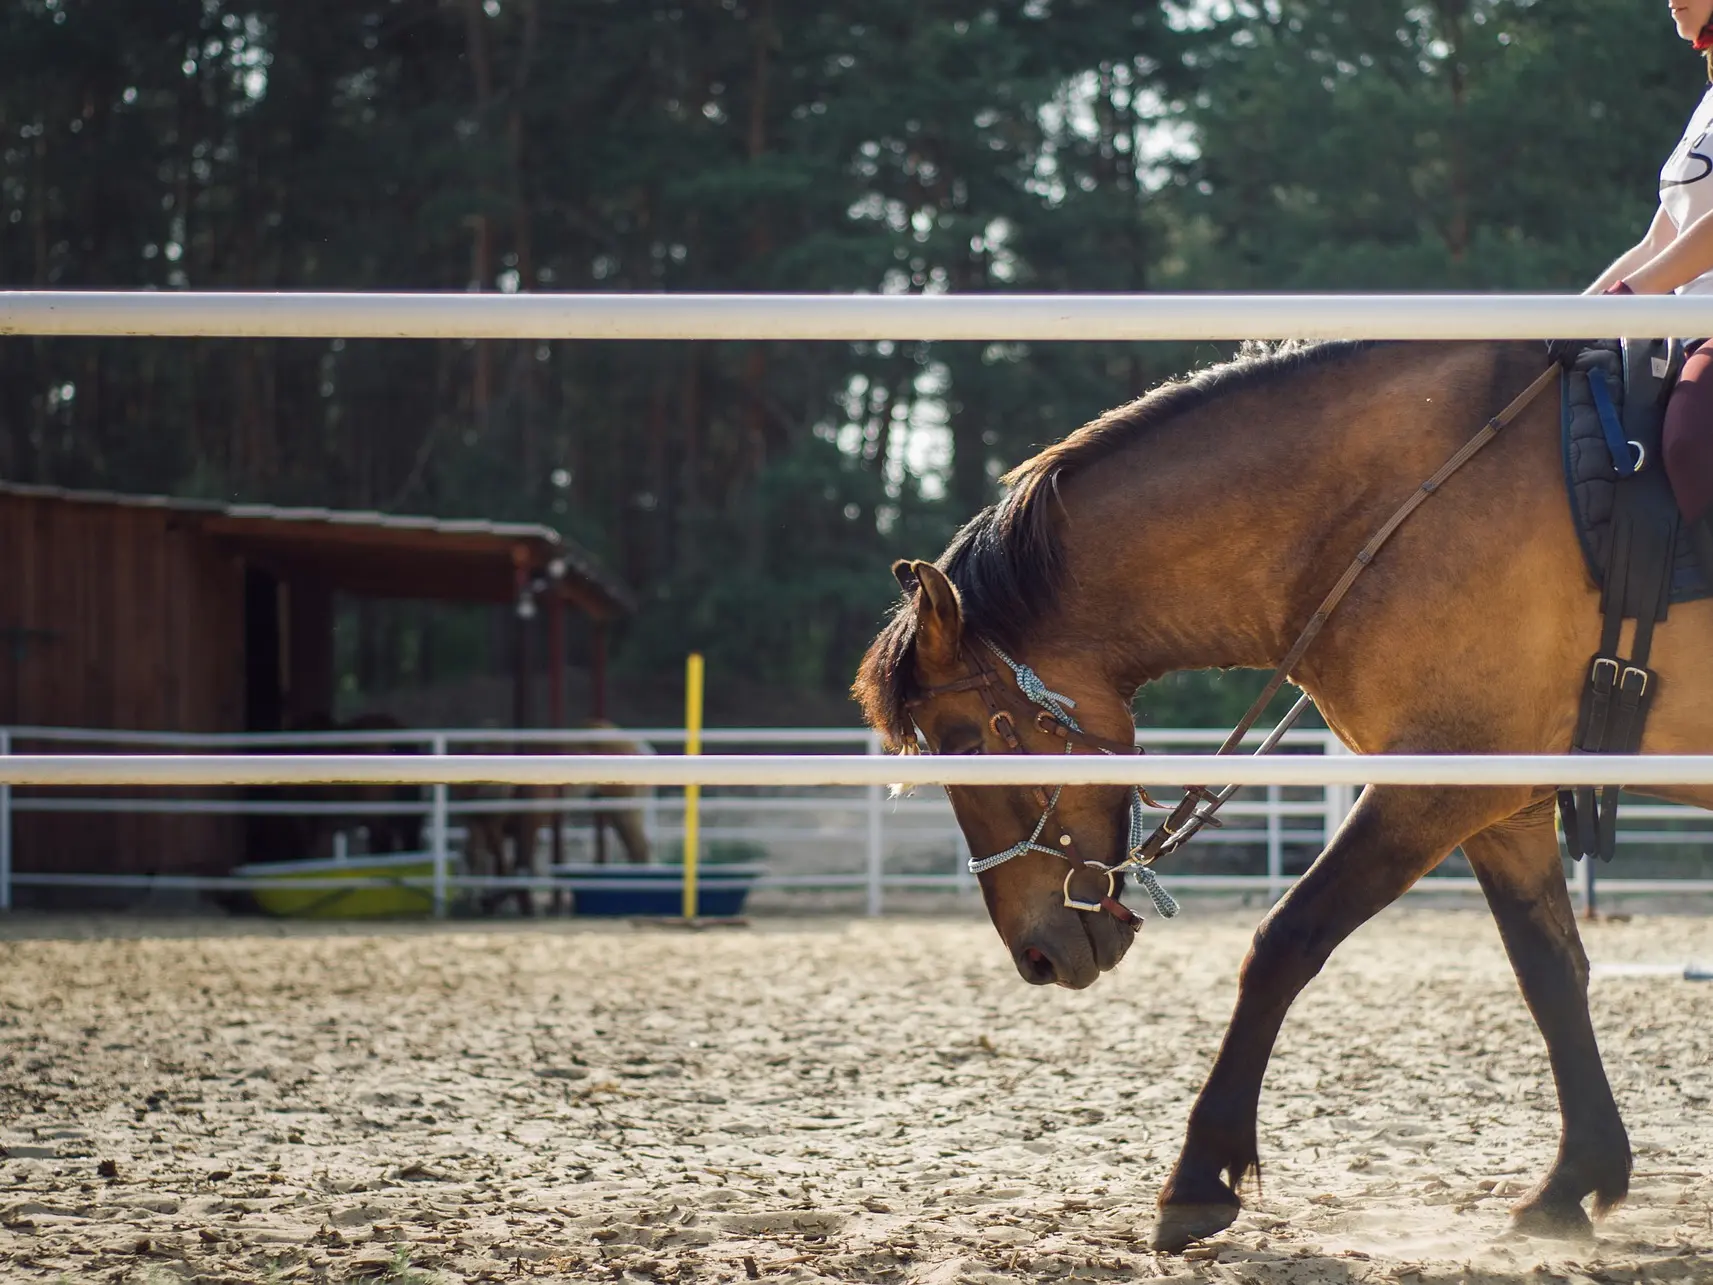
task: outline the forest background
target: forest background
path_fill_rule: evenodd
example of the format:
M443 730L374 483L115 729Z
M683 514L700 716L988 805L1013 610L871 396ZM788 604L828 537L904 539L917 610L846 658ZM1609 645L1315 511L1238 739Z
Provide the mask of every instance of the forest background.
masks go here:
M708 291L1576 290L1643 231L1655 205L1656 173L1706 79L1663 13L1627 0L1284 0L1156 4L1079 0L5 0L0 5L0 284L23 287ZM636 590L641 606L615 637L616 715L670 722L684 651L708 652L716 721L851 723L845 690L859 652L896 596L891 559L935 554L1012 462L1166 377L1229 355L1220 345L1129 345L9 340L0 346L0 478L61 486L550 523L593 551ZM401 703L434 722L475 717L469 697L509 656L500 613L348 602L340 612L341 701L347 710ZM1155 725L1217 724L1248 699L1247 679L1196 675L1153 684L1138 708Z

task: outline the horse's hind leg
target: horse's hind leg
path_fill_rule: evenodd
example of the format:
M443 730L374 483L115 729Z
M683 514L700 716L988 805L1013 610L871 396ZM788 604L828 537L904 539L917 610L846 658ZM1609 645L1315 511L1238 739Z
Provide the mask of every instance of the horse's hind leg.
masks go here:
M1562 1130L1558 1156L1544 1180L1512 1210L1517 1229L1529 1234L1568 1237L1591 1235L1591 1225L1581 1201L1592 1193L1596 1213L1604 1213L1627 1195L1631 1164L1629 1141L1605 1075L1587 1005L1588 968L1565 881L1549 803L1544 802L1465 841L1463 846L1486 895L1525 999L1545 1039L1560 1102Z
M1522 791L1368 788L1330 845L1262 922L1240 974L1237 1004L1214 1065L1194 1105L1182 1152L1159 1198L1160 1210L1152 1244L1171 1253L1228 1227L1241 1209L1236 1191L1246 1175L1259 1169L1256 1123L1260 1089L1272 1047L1290 1005L1344 938L1397 898L1463 839L1517 809L1527 796Z
M650 862L651 854L640 808L627 807L605 814L619 835L630 864L645 865ZM632 796L640 799L640 792Z

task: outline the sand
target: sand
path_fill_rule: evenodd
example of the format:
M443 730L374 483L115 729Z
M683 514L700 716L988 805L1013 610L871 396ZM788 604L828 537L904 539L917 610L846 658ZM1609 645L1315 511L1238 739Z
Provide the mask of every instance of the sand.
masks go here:
M1192 906L1177 923L1150 922L1129 960L1087 993L1025 987L986 924L964 919L772 921L703 932L564 924L318 930L254 924L13 919L0 933L0 1279L137 1282L354 1280L917 1281L1164 1279L1181 1282L1713 1281L1713 984L1617 970L1594 981L1594 1015L1637 1154L1632 1198L1582 1246L1505 1238L1507 1206L1551 1160L1558 1120L1543 1051L1486 916L1478 911L1394 910L1350 941L1295 1009L1273 1064L1260 1116L1265 1184L1233 1229L1180 1258L1147 1250L1153 1203L1229 1010L1236 968L1258 913ZM1591 927L1588 951L1599 964L1713 962L1713 918L1641 917Z

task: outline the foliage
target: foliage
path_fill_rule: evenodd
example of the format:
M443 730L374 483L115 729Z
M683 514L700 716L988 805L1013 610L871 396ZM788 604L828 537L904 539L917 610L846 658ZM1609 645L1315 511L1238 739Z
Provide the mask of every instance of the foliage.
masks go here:
M1444 0L1424 4L1395 0L1280 0L1259 7L1246 3L1206 32L1211 38L1197 55L1202 86L1191 110L1200 156L1183 171L1185 270L1204 287L1351 289L1577 289L1641 234L1654 209L1657 171L1704 83L1664 20L1646 21L1607 0Z
M564 0L19 0L0 11L0 281L27 287L922 291L1288 288L1566 288L1588 279L1646 226L1655 167L1696 94L1699 73L1658 14L1645 21L1619 0L1289 0L1174 6L1095 0ZM792 693L837 691L894 593L888 561L931 552L992 493L999 471L1086 418L1221 350L1213 345L633 344L15 340L0 347L0 476L65 485L549 521L589 546L641 591L644 607L618 643L621 672L674 673L687 646L705 646L717 671L763 679L789 719ZM478 659L470 624L397 610L353 615L363 685ZM1175 721L1213 721L1243 679L1163 687Z

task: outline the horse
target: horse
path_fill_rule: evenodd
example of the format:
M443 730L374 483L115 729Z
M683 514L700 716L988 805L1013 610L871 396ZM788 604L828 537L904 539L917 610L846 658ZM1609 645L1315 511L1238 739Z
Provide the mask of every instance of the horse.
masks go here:
M355 797L368 803L398 803L404 809L396 813L370 814L364 817L363 826L367 832L367 851L374 854L421 853L424 849L425 816L422 807L424 792L420 786L368 785L340 787L344 798ZM337 725L337 730L349 732L406 731L406 725L395 716L381 712L371 712L353 718ZM419 743L402 742L352 747L358 752L371 752L395 756L421 753L424 747Z
M539 833L560 822L560 815L544 806L541 810L466 813L465 865L471 875L508 876L522 872L541 873L537 857ZM641 800L649 795L649 787L613 785L552 787L544 786L492 784L474 787L470 798L488 801L535 801L547 805L563 797L592 798L600 800ZM617 832L629 864L648 864L651 854L640 809L634 805L595 809L591 816L595 829L598 860L605 860L604 829L609 826ZM569 743L563 753L594 755L645 754L651 752L647 745L629 737L615 724L601 719L584 726L616 733L610 740ZM528 890L516 893L520 911L534 914L537 902ZM501 891L478 899L484 909L493 910L511 894ZM510 752L488 746L486 752Z
M334 850L334 835L341 830L364 829L367 854L397 854L423 851L425 813L422 787L378 784L290 786L270 793L274 798L295 803L397 805L398 812L337 813L333 811L258 818L252 827L251 860L280 861L331 857ZM405 732L405 724L388 713L372 712L341 722L325 712L312 713L293 724L293 733ZM418 753L423 748L405 740L395 743L365 743L357 746L331 739L328 744L300 746L307 752L341 751L395 755Z
M938 560L896 564L904 595L863 659L852 691L891 751L944 753L1066 752L1065 728L1016 685L1037 676L1097 746L1132 744L1132 696L1150 680L1180 669L1278 667L1365 540L1547 365L1540 346L1518 343L1373 344L1340 342L1248 352L1109 411L1010 471L1002 499L966 524ZM1260 1173L1255 1119L1266 1065L1290 1005L1342 941L1460 846L1473 869L1546 1048L1562 1111L1559 1150L1545 1176L1512 1207L1512 1227L1525 1234L1580 1239L1614 1206L1629 1192L1631 1147L1602 1063L1586 999L1589 972L1558 848L1551 787L1367 788L1322 853L1260 923L1239 974L1236 1005L1159 1198L1153 1245L1174 1253L1231 1225L1247 1178ZM1354 584L1290 674L1343 742L1357 753L1563 753L1570 744L1601 614L1564 496L1557 398L1540 397L1417 508ZM972 854L1021 853L978 876L987 910L1024 981L1084 988L1126 956L1140 924L1116 896L1071 909L1067 868L1049 843L1109 866L1125 858L1133 792L1117 787L1066 786L1055 800L1041 790L989 787L947 790ZM1642 752L1704 752L1713 746L1713 599L1677 605L1654 637L1659 686ZM1713 787L1663 787L1646 792L1677 803L1713 805Z

